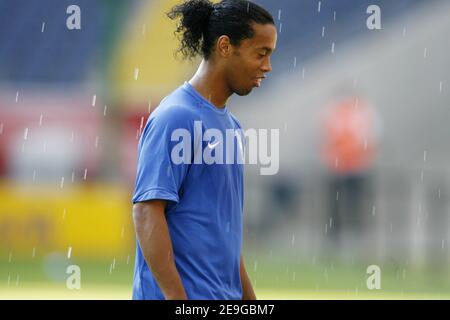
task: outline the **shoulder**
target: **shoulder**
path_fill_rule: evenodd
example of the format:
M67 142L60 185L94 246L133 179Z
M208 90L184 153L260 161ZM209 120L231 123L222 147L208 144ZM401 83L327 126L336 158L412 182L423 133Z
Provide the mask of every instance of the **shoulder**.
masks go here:
M154 134L161 135L169 134L174 131L178 129L185 129L191 132L195 131L194 130L194 123L198 118L197 114L191 106L182 105L166 104L162 104L158 106L150 116L147 122L144 132L147 133L153 132Z
M148 122L152 122L158 125L173 127L185 127L192 123L199 118L199 108L186 92L180 88L179 88L164 98L150 116Z
M197 113L193 107L189 105L173 104L162 104L156 108L154 112L150 115L150 119L153 119L159 123L163 124L180 123L187 122L191 121L195 119L197 115Z

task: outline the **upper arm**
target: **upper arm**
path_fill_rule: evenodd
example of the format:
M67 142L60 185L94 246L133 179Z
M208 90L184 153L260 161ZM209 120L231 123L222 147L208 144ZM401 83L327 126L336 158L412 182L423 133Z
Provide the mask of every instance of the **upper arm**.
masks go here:
M133 198L133 203L156 199L160 199L170 201L177 203L180 199L178 194L188 170L189 163L175 163L172 160L172 150L179 142L174 140L172 134L178 129L188 130L186 132L192 132L192 115L188 114L182 107L173 106L164 108L157 113L148 122L141 138L139 145L139 149L135 190Z

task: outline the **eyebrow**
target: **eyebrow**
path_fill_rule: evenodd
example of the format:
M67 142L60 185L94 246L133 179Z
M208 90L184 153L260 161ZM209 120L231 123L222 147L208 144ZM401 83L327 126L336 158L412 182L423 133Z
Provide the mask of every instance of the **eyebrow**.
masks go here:
M260 50L266 50L268 54L269 53L270 53L274 50L272 48L266 47L261 47L257 49Z

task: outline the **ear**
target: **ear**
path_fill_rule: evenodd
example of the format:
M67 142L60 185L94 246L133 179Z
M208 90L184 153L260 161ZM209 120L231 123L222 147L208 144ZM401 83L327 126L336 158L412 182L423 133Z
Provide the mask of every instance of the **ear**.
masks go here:
M230 40L228 36L224 35L223 35L219 37L217 41L216 46L217 51L220 56L225 58L229 56L230 56L232 50Z

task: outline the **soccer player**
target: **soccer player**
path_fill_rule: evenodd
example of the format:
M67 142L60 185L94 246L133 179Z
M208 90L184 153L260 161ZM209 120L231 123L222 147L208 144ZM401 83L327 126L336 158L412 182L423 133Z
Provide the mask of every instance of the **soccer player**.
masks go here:
M132 299L257 299L245 268L241 250L242 246L243 198L243 164L239 157L239 134L230 137L229 130L241 130L239 122L226 106L227 99L234 93L243 96L249 94L254 87L259 87L263 78L271 69L270 57L276 45L277 33L273 18L267 11L254 3L242 0L224 0L215 4L206 0L190 0L172 8L167 17L180 20L177 30L181 41L180 53L189 58L200 54L202 58L201 64L193 77L164 98L148 119L138 144L138 160L136 181L133 199L133 217L137 239ZM227 137L227 146L219 137ZM180 149L180 144L189 147Z

